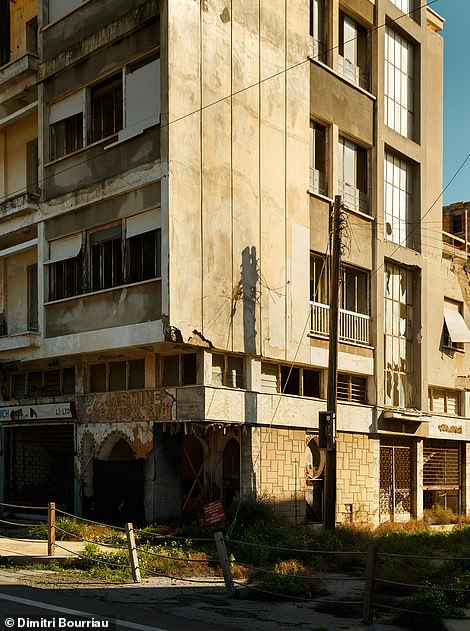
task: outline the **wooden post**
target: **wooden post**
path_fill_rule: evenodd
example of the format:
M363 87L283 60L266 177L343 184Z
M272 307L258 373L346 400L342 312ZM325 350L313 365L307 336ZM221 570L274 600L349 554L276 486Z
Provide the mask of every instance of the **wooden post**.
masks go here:
M135 540L133 525L132 523L126 523L125 526L127 542L129 551L129 555L133 579L135 583L141 583L141 575L139 566L138 561L137 550Z
M341 222L340 213L342 205L342 197L336 194L330 217L330 260L329 311L329 351L327 397L327 411L333 413L333 418L336 419L337 407L337 373L338 339L339 296L340 276L341 248ZM325 472L325 527L332 529L336 528L336 436L332 435L331 443L326 451ZM335 433L335 423L332 429Z
M370 544L368 550L366 576L366 581L363 610L363 624L371 624L373 620L373 599L375 583L375 578L378 553L377 545L373 544Z
M224 534L220 532L216 532L214 536L218 554L223 573L226 590L229 598L233 598L236 596L236 592L230 567L230 564L223 535Z
M56 529L55 525L56 521L56 511L55 502L49 502L48 505L48 556L55 556Z

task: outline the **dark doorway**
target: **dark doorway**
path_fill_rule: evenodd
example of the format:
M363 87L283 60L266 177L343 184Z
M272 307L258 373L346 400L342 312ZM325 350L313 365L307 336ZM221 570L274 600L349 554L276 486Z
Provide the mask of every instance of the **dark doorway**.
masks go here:
M93 488L97 520L107 523L116 524L121 526L125 523L141 524L145 522L144 497L144 459L124 460L101 460L95 459L93 463Z
M239 442L235 439L231 438L227 443L223 452L223 500L225 511L230 508L234 501L238 499L240 492L240 447Z
M45 506L49 502L53 501L61 508L73 513L74 503L74 471L73 467L74 449L74 435L72 426L42 426L17 427L9 429L7 437L6 465L5 475L6 479L6 501L13 504L33 506Z

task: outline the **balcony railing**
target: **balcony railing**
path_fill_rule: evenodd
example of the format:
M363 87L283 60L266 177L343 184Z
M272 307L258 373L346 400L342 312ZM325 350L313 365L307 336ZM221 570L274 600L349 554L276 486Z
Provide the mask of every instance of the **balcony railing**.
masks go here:
M324 173L314 168L310 167L309 172L309 190L315 193L322 194L326 194L326 181Z
M339 309L339 337L342 341L346 341L358 344L369 345L370 341L369 324L371 318L367 315L342 309ZM313 302L311 302L311 333L325 337L329 337L329 305Z
M345 205L354 210L368 214L368 210L367 195L358 189L346 183L347 182L338 181L338 194L342 196Z
M368 74L359 67L340 55L338 58L338 72L344 77L356 85L367 89L368 85Z
M443 242L453 247L466 252L466 253L470 252L470 242L469 242L462 238L453 234L443 231L442 230L443 238Z
M38 208L39 194L34 192L23 192L7 198L7 200L0 202L0 217L9 215L29 213L37 211Z

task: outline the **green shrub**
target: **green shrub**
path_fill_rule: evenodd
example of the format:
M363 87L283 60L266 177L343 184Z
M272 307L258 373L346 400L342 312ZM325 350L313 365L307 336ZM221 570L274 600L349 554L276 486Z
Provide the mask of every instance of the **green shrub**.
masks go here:
M445 594L431 588L426 588L415 593L408 601L406 607L410 611L406 613L401 613L397 621L413 631L441 631L444 629L441 619L443 617L456 617L461 613L453 607L449 606Z

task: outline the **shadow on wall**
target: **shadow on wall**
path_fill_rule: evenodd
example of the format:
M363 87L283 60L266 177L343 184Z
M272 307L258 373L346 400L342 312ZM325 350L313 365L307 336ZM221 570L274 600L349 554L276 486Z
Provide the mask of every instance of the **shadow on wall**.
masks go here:
M240 277L240 291L243 302L243 319L244 341L244 351L249 354L256 355L256 314L257 292L257 286L259 278L256 254L256 249L253 245L252 247L246 247L242 252L242 259Z

